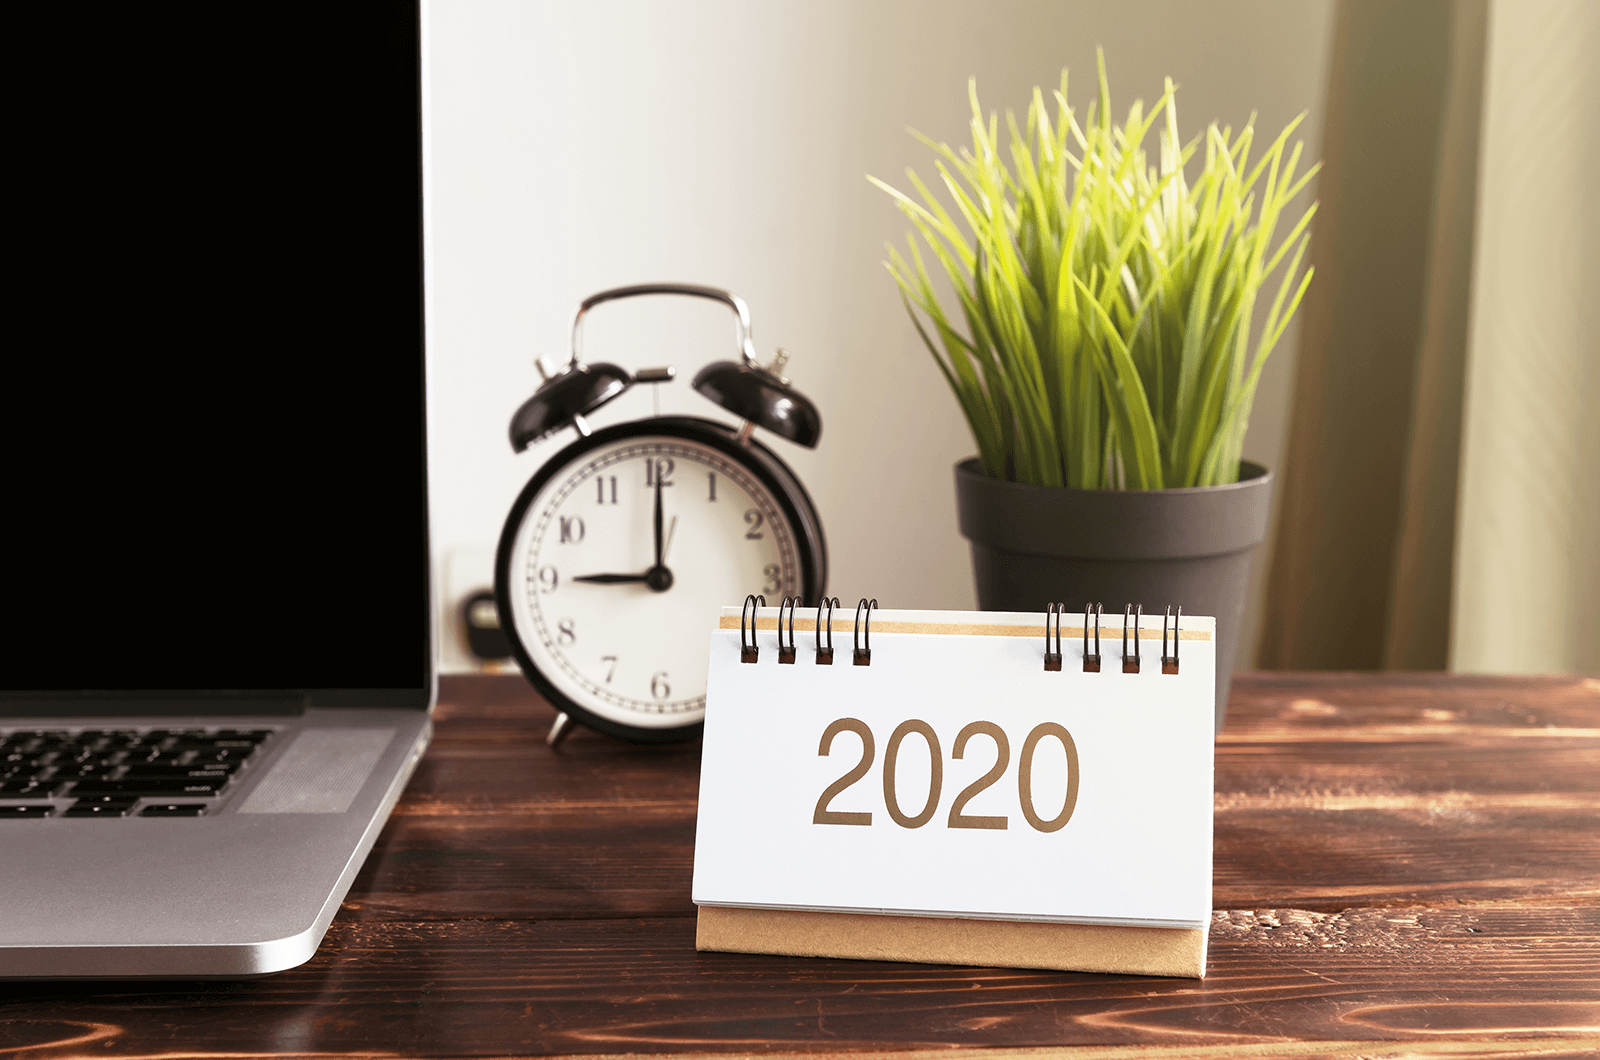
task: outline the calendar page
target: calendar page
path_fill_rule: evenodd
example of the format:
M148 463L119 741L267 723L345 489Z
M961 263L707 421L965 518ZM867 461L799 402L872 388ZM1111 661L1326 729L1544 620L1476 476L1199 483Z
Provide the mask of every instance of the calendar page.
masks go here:
M1205 928L1210 917L1213 754L1214 620L1183 616L1176 674L1163 670L1161 616L1146 616L1138 640L1138 673L1123 673L1122 614L1101 618L1100 671L1085 672L1081 616L1065 616L1058 671L1045 668L1044 614L872 611L869 664L854 664L855 620L849 612L834 613L832 665L816 663L814 612L797 617L794 662L781 662L775 609L760 610L750 631L731 607L712 637L692 899L700 905L1173 928ZM755 642L754 662L740 647Z

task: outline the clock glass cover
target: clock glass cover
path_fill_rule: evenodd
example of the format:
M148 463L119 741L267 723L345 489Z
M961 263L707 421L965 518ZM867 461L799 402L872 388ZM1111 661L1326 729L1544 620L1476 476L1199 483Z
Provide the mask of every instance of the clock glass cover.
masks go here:
M662 435L662 420L599 431L561 453L528 484L509 519L499 558L516 641L536 670L570 706L626 729L670 729L698 723L704 712L708 637L724 605L756 592L772 600L803 595L816 577L803 517L767 463L708 422Z

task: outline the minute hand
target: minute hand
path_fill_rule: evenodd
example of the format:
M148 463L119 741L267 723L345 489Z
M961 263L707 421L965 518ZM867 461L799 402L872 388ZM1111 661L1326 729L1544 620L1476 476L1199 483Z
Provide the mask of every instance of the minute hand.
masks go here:
M662 475L658 473L655 479L655 488L653 522L653 531L655 556L654 567L659 568L663 566L664 539L663 534L663 524Z
M647 574L628 574L607 573L573 577L570 581L599 584L630 584L643 583L647 581Z

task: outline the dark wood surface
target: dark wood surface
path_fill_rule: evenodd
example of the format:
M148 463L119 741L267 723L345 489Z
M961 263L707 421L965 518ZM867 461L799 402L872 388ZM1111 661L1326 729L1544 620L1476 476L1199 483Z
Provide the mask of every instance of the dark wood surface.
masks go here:
M446 679L434 743L312 962L264 980L228 983L0 984L0 1056L497 1056L640 1053L943 1053L961 1046L975 1056L1568 1057L1600 1055L1600 682L1593 679L1254 674L1235 679L1227 727L1217 746L1213 935L1204 981L696 953L690 887L698 766L697 747L638 748L580 730L557 755L541 743L553 714L517 677Z

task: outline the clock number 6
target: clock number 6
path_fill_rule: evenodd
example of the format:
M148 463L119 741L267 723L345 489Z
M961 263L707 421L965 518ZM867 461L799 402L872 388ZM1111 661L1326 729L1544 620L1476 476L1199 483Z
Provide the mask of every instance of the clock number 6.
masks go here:
M671 690L668 681L669 673L661 670L653 675L650 688L653 697L658 700L664 700L670 696Z

